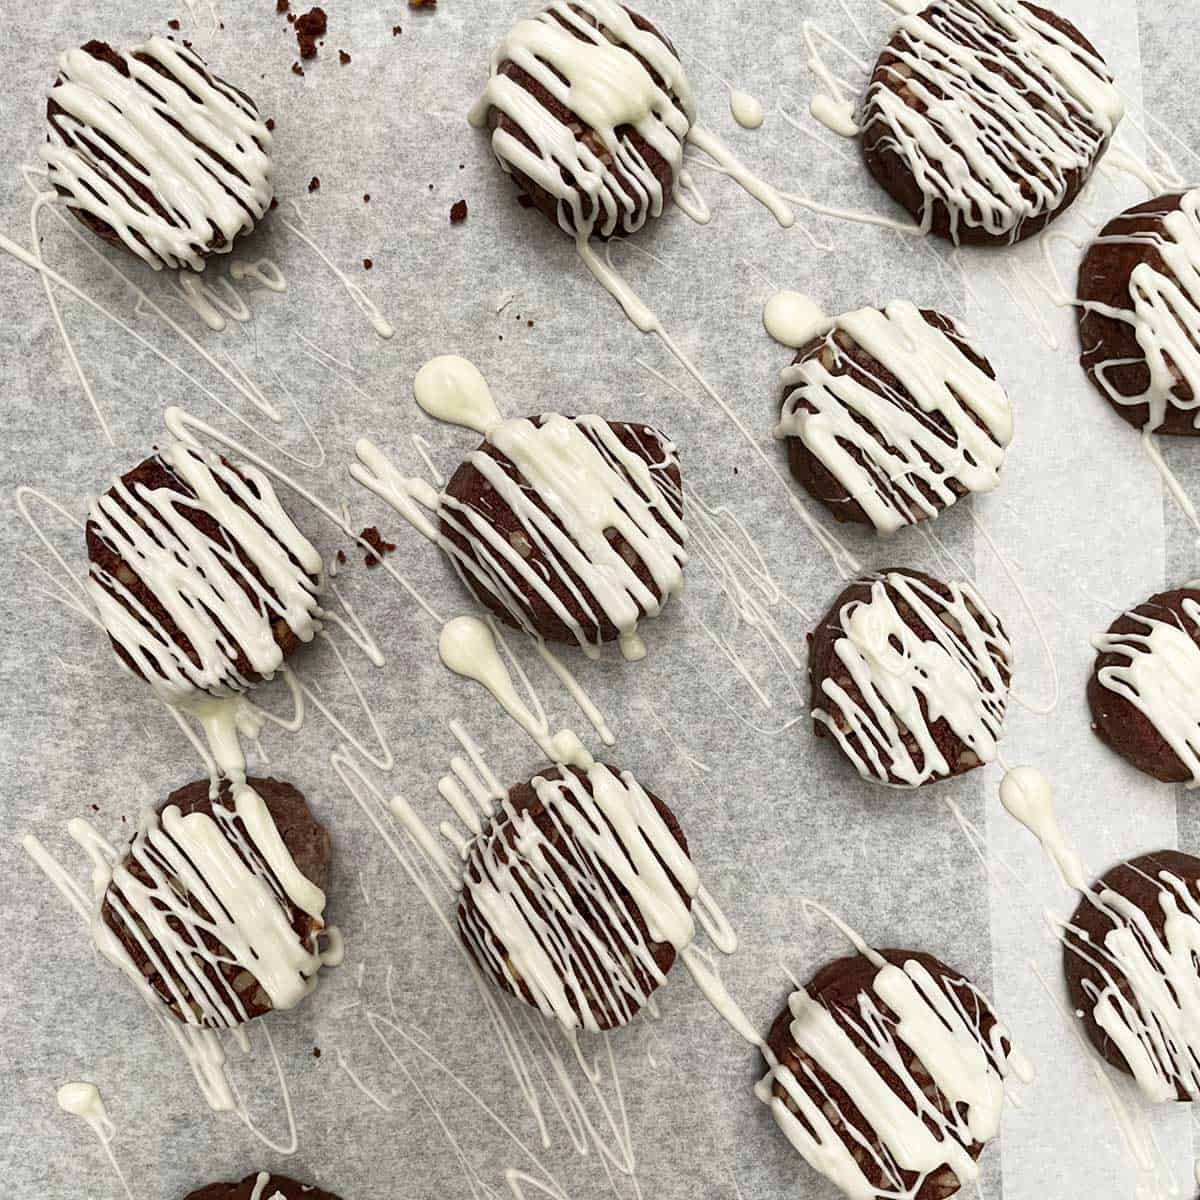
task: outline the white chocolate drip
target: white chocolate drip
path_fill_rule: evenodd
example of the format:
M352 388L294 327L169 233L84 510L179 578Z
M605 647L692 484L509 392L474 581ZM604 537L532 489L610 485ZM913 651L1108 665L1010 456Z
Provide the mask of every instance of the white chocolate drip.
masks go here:
M1149 377L1144 394L1124 396L1108 380L1107 369L1120 363L1100 363L1093 374L1111 401L1120 406L1148 405L1147 433L1160 428L1171 408L1195 413L1193 424L1200 428L1200 189L1193 189L1182 195L1178 210L1163 214L1157 230L1126 234L1114 233L1102 235L1094 244L1098 246L1124 244L1150 248L1166 270L1144 261L1133 268L1129 288L1132 308L1116 308L1090 301L1081 302L1084 309L1131 325L1142 351ZM1116 219L1146 223L1154 218L1151 212Z
M252 103L212 75L196 53L168 39L157 36L123 56L129 76L81 49L65 51L58 60L61 82L50 91L51 100L63 110L50 118L51 133L42 151L51 184L65 192L67 205L101 220L116 232L125 246L155 269L187 267L202 271L206 249L218 234L224 241L215 249L228 253L237 235L250 231L268 209L272 196L271 136ZM135 191L134 183L149 191L164 211L158 212Z
M433 418L486 434L503 420L485 378L474 364L463 358L453 355L442 355L428 361L419 370L414 381L414 397L419 407Z
M105 628L168 704L193 701L199 691L218 696L241 693L252 683L236 666L240 647L255 675L269 679L283 661L272 627L281 620L301 641L310 641L318 630L316 600L322 568L321 557L286 514L265 474L245 464L234 470L215 455L195 445L174 440L160 455L161 462L192 493L114 482L111 495L102 495L92 504L88 521L151 593L190 645L198 662L179 646L158 617L137 599L130 583L93 565L87 586ZM212 539L193 524L188 515L195 510L210 516L235 541L261 578L248 569L225 538Z
M735 121L744 129L753 130L760 128L764 121L764 112L761 102L754 96L736 88L731 88L729 92L730 110Z
M1106 633L1093 638L1094 647L1101 653L1120 656L1124 661L1102 667L1097 676L1104 687L1129 703L1145 716L1191 774L1188 788L1200 787L1200 648L1194 639L1200 635L1200 599L1187 596L1181 605L1186 621L1173 612L1166 612L1162 618L1134 610L1125 615L1141 627L1142 632Z
M1047 779L1038 769L1026 766L1009 769L1004 776L1000 786L1000 801L1008 813L1032 832L1058 868L1065 884L1081 891L1086 889L1087 883L1079 857L1063 835L1054 810L1051 789Z
M970 493L994 490L1013 431L1012 411L1003 387L970 359L950 335L929 322L910 301L893 301L883 310L866 308L837 317L819 353L781 372L787 394L776 437L798 437L865 512L879 533L887 534L936 515L957 500L961 490ZM864 371L847 352L848 338L898 381L896 387Z
M112 1148L112 1143L116 1132L98 1088L90 1082L69 1082L57 1088L56 1099L59 1107L63 1112L83 1120L99 1142L128 1200L135 1199Z
M838 618L845 634L835 642L835 657L863 698L856 700L832 675L820 685L828 707L815 708L813 718L826 726L863 777L914 787L949 775L953 768L935 742L932 726L942 719L982 764L995 760L1009 690L1004 668L1012 666L1012 648L998 621L970 583L949 583L950 599L945 599L922 580L892 571L870 582L870 600L845 604ZM929 641L918 636L901 617L896 604L907 604L928 632ZM909 749L908 737L915 743L916 753Z
M864 131L883 125L882 148L897 152L926 196L922 222L925 232L932 226L935 200L944 204L949 212L951 236L956 240L963 228L978 228L995 237L1019 240L1024 225L1063 204L1072 172L1087 172L1107 145L1123 114L1123 103L1101 60L1016 0L936 0L928 9L901 17L888 50L899 60L887 69L893 80L871 84L864 107ZM919 112L887 83L896 82L921 102Z
M801 293L785 290L773 294L764 306L762 318L765 330L774 340L787 347L798 349L828 330L832 321L811 298Z
M666 978L653 956L651 943L669 943L677 952L687 948L696 929L687 903L700 890L697 871L646 793L628 771L618 776L601 763L588 767L585 780L567 770L559 780L535 779L532 785L555 830L553 841L505 798L492 827L474 845L464 871L463 888L474 903L474 912L460 908L460 931L488 973L517 987L523 982L537 1007L570 1030L603 1028L605 1013L624 1025ZM629 901L644 923L649 942L631 915ZM616 891L617 885L628 894L628 903Z

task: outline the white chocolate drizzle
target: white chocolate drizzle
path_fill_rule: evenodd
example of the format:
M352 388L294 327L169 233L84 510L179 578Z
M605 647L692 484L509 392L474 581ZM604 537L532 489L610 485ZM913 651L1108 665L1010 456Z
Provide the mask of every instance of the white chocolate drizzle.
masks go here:
M134 1196L111 1146L115 1136L115 1126L109 1116L102 1097L97 1087L89 1082L73 1081L61 1085L56 1091L56 1101L63 1112L83 1120L99 1142L128 1200L134 1200Z
M994 490L1013 431L1012 409L1002 386L971 360L950 334L930 323L910 301L893 301L883 310L866 308L837 317L820 352L784 369L780 378L787 392L776 437L798 437L864 511L878 532L889 535L910 524L933 517L958 499L960 489L970 494ZM852 342L897 380L897 387L866 371L845 351ZM955 325L955 333L966 342L966 335Z
M1089 171L1107 145L1123 114L1123 102L1102 61L1017 0L936 0L929 8L901 17L887 49L898 61L886 69L890 79L871 83L864 106L863 132L883 126L881 146L897 152L925 195L922 227L927 233L933 222L935 201L945 205L955 242L964 228L978 228L993 237L1017 241L1026 223L1058 208L1066 198L1071 173ZM889 86L893 83L910 92L921 105L920 111Z
M945 598L924 581L897 571L866 580L871 598L846 604L837 617L844 634L835 642L831 675L820 683L825 706L814 708L813 718L825 726L863 777L913 787L948 776L953 770L935 741L932 726L942 719L981 764L995 760L1004 717L1013 650L998 621L970 583L948 583L950 597ZM907 605L928 632L928 641L912 630L897 610L897 603ZM862 697L856 700L835 676L843 670Z
M1142 713L1179 759L1191 776L1186 786L1190 789L1200 786L1200 648L1195 639L1200 636L1200 599L1191 594L1181 600L1182 616L1166 609L1160 617L1136 609L1125 614L1126 619L1135 622L1141 631L1124 633L1109 632L1093 637L1093 645L1102 654L1111 654L1125 660L1102 667L1097 674L1101 685Z
M63 111L50 116L50 135L42 151L52 184L66 194L66 204L107 224L133 253L155 269L187 267L202 271L205 253L217 235L223 240L214 249L228 253L237 235L250 231L267 210L273 195L270 154L271 135L251 101L215 77L195 53L170 39L155 37L122 56L129 76L83 49L64 51L58 62L60 79L49 96ZM149 205L133 185L149 190L158 206Z

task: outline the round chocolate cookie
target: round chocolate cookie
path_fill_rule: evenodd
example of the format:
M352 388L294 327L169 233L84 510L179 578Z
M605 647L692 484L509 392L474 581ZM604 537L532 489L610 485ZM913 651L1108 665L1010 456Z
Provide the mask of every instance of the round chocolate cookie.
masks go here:
M556 0L542 13L523 20L511 29L494 55L490 82L472 114L472 121L491 129L494 156L530 202L568 234L583 239L631 233L661 213L674 192L682 166L684 143L695 114L687 78L672 45L648 20L613 0Z
M572 1029L607 1030L628 1024L661 983L694 932L690 910L699 882L688 855L686 839L670 809L627 774L595 763L586 773L576 767L550 768L511 790L492 821L473 842L465 862L457 916L462 941L484 974L501 988Z
M1156 1102L1200 1100L1200 1036L1194 1016L1200 981L1194 947L1200 943L1200 859L1174 850L1163 850L1121 863L1104 875L1084 897L1063 932L1063 962L1070 999L1093 1046L1108 1063L1135 1077L1143 1093Z
M189 1193L183 1200L340 1200L334 1194L313 1186L300 1183L290 1178L265 1172L261 1172L248 1176L239 1183L224 1182L213 1183Z
M1180 436L1200 436L1200 188L1146 200L1111 220L1089 247L1080 268L1078 280L1080 362L1097 389L1130 425L1147 431Z
M1095 731L1102 741L1138 770L1165 782L1200 785L1200 589L1186 587L1158 594L1118 618L1105 634L1093 639L1098 653L1087 691Z
M46 108L50 132L42 151L50 183L83 224L110 243L124 248L153 267L202 269L209 253L229 251L238 235L250 232L273 203L271 135L251 98L213 74L192 48L156 36L123 54L100 40L61 54Z
M238 693L272 675L288 655L316 634L322 559L284 511L265 474L247 465L235 466L211 453L176 442L126 473L91 505L85 533L90 567L88 589L117 655L128 669L151 684L169 702L182 702L202 692L218 695Z
M1000 0L986 7L971 0L935 0L926 9L901 17L877 62L862 105L862 148L867 167L885 190L919 222L923 230L959 243L1014 243L1036 234L1074 201L1106 147L1123 113L1122 101L1099 54L1071 23L1043 7L1018 0Z
M975 1180L975 1161L999 1125L1003 1080L1009 1069L1010 1043L985 997L959 973L926 953L882 949L883 966L861 954L835 960L818 971L806 988L793 994L771 1028L764 1056L771 1070L757 1089L780 1127L807 1160L850 1195L904 1196L916 1200L943 1200ZM921 1053L903 1039L902 1028L927 1034ZM875 1125L855 1101L870 1093L873 1097ZM945 1094L935 1079L961 1084L958 1094ZM904 1161L925 1161L923 1170L900 1165Z
M616 641L627 658L640 658L645 652L636 628L641 617L657 615L668 597L682 590L682 569L685 562L682 486L676 448L665 436L646 425L608 421L597 416L571 417L548 415L503 421L489 431L485 442L459 466L439 499L441 542L470 591L501 621L550 641L577 643L594 658L601 643Z
M103 953L126 971L149 984L178 1020L217 1029L239 1025L277 1008L293 1007L313 986L320 966L336 961L336 950L322 951L326 925L322 915L331 853L329 833L316 822L299 790L280 780L251 778L236 787L224 778L214 801L208 780L198 780L172 793L156 813L145 814L124 858L116 865L99 910L106 936L99 940Z
M994 759L1002 729L1012 671L1012 649L1000 621L968 582L943 583L921 572L903 568L882 570L853 583L841 594L809 639L809 668L815 733L820 737L832 736L863 777L900 787L915 787L961 774Z
M883 535L934 517L964 495L995 489L1012 431L1012 408L989 363L950 317L897 300L882 310L869 308L837 316L827 332L804 345L781 377L784 387L781 419L775 435L786 440L792 473L839 521L870 525Z

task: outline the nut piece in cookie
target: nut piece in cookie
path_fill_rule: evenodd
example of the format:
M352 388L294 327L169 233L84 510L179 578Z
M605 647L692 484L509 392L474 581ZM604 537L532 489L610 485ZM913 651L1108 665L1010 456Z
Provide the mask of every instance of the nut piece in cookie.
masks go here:
M178 1020L210 1028L233 1028L273 1010L294 1007L313 989L320 968L340 960L340 938L327 929L323 915L329 874L330 839L295 788L281 780L249 778L241 785L222 779L214 797L208 780L199 780L175 791L157 811L146 812L124 857L113 868L99 908L96 940L105 956L159 996Z
M485 442L458 468L441 495L439 509L441 543L468 588L499 620L550 641L576 643L593 658L602 643L617 641L626 658L637 659L646 653L637 631L640 618L657 615L668 597L680 593L686 556L681 476L675 446L663 435L646 425L609 421L597 416L546 415L502 421L488 429Z
M1012 408L989 363L950 317L897 300L884 309L866 308L837 317L827 332L801 347L792 365L782 372L783 404L776 436L786 440L792 474L840 521L869 525L884 535L935 516L965 495L995 489L1013 429Z
M1133 206L1106 224L1085 254L1078 276L1080 363L1097 389L1127 423L1145 431L1184 436L1200 436L1200 188L1163 196Z
M945 1200L977 1180L976 1162L986 1143L999 1131L1006 1075L1016 1068L1009 1040L985 997L957 971L927 954L896 949L834 960L819 971L806 987L793 993L771 1029L764 1054L769 1070L755 1090L798 1153L849 1196L908 1197L912 1200Z
M90 594L114 648L126 668L151 684L167 703L184 703L202 695L233 695L270 676L299 645L312 639L319 628L317 597L322 573L322 558L285 513L265 474L245 464L236 466L198 447L175 442L126 473L92 503L86 526Z
M1072 1008L1079 1012L1089 1040L1107 1062L1134 1077L1145 1095L1155 1102L1200 1100L1200 1029L1195 1018L1200 999L1200 976L1195 949L1200 943L1200 859L1174 850L1163 850L1116 865L1087 892L1063 932L1063 962Z
M251 98L215 75L192 49L167 38L155 37L123 54L100 40L61 54L47 104L48 138L42 149L50 183L83 224L101 237L139 257L152 267L203 269L208 254L230 251L236 238L251 231L269 209L273 198L271 134Z
M457 924L464 944L483 972L498 986L571 1029L608 1030L627 1024L663 982L675 959L695 935L690 906L700 884L682 832L670 809L627 774L595 763L586 773L576 768L550 768L510 791L494 817L472 844L464 865Z
M995 759L1002 730L1012 672L1012 649L999 619L968 582L944 583L920 572L904 568L883 570L855 582L841 594L809 639L809 668L815 733L820 737L833 737L863 778L901 787L916 787L961 774Z
M1123 112L1123 103L1099 54L1071 23L1043 7L1018 0L936 0L923 10L901 17L877 62L864 98L861 122L864 160L875 179L925 230L958 243L1014 243L1036 234L1074 201L1109 143Z
M527 199L565 232L580 240L632 233L663 212L680 179L685 139L696 115L690 88L673 46L649 21L614 0L556 0L543 13L522 20L510 30L493 55L491 77L472 115L473 123L491 129L493 154Z

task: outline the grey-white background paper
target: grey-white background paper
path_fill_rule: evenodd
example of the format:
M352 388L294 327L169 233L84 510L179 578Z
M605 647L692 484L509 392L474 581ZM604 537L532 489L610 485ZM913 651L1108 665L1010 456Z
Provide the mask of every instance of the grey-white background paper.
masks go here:
M81 518L90 496L163 437L162 409L179 403L281 465L318 456L298 413L318 435L325 461L293 472L304 485L399 543L392 561L444 617L469 603L438 554L348 477L355 439L369 435L410 472L423 471L412 437L449 473L472 437L424 418L410 400L412 375L431 354L456 351L477 362L509 415L552 409L650 421L677 439L688 484L750 531L783 593L815 619L837 595L840 580L751 449L659 344L638 334L577 262L570 241L520 206L464 112L484 81L491 47L524 8L507 0L444 0L434 12L360 0L330 0L326 47L301 79L290 72L296 43L272 0L215 0L164 5L135 0L20 5L0 31L0 232L27 242L29 197L17 167L35 160L57 51L94 37L127 46L179 19L183 35L275 118L278 195L295 199L321 249L365 289L397 328L385 344L309 248L271 219L237 257L273 257L290 281L286 295L249 291L253 322L210 334L172 294L169 280L105 250L223 364L227 355L287 411L273 428L49 216L42 220L46 260L113 309L195 378L191 382L76 300L62 296L65 323L116 442L105 442L58 337L38 278L0 254L0 365L4 420L0 485L36 485ZM622 1132L636 1174L610 1173L554 1081L535 1082L550 1145L547 1150L453 941L329 763L342 738L315 714L299 736L269 730L251 765L294 781L334 833L336 877L327 910L347 935L347 960L300 1009L268 1018L292 1093L300 1145L291 1159L263 1149L235 1118L210 1115L167 1039L111 967L95 962L79 921L19 849L19 834L34 831L79 879L87 869L63 828L77 814L122 841L139 812L202 770L173 723L85 621L52 602L28 555L54 567L6 499L1 668L4 953L0 970L0 1177L9 1196L119 1197L119 1185L85 1126L56 1108L54 1088L72 1078L97 1082L116 1126L112 1149L137 1200L176 1200L193 1187L267 1166L319 1183L349 1200L504 1194L506 1168L538 1173L534 1154L570 1196L826 1197L831 1190L795 1156L749 1091L760 1065L678 967L661 995L661 1014L588 1046L606 1072L596 1095L570 1066L589 1121ZM1139 1179L1085 1053L1063 1016L1057 944L1044 933L1043 914L1073 907L1029 837L998 808L998 767L913 796L864 785L805 722L770 733L805 710L805 681L771 664L697 561L686 598L645 631L651 655L637 666L567 655L619 734L609 761L633 770L677 811L707 882L742 938L722 977L764 1032L786 995L785 968L804 978L843 947L827 926L806 926L799 897L825 901L878 945L928 949L988 988L1040 1075L984 1159L983 1195L1011 1200L1092 1200L1133 1195ZM1091 737L1083 696L1092 635L1121 609L1196 573L1194 541L1127 427L1094 395L1076 365L1071 312L1052 307L1014 264L1040 269L1039 247L962 258L969 291L945 252L876 228L803 215L790 233L729 181L697 167L714 219L700 228L675 211L613 257L775 461L776 374L789 357L759 325L772 284L811 293L829 312L905 297L968 318L1012 395L1019 428L1000 491L945 514L933 532L976 575L1018 643L1018 692L1036 702L1050 697L1051 674L1017 593L971 519L970 508L1022 578L1062 671L1062 701L1050 718L1013 707L1004 752L1051 775L1065 827L1093 869L1166 845L1196 846L1194 802L1129 770ZM646 8L684 52L706 121L767 176L823 202L899 216L866 176L853 144L802 134L777 115L781 103L801 118L812 87L800 22L811 17L869 60L884 39L889 13L872 0L657 2ZM435 783L457 748L446 723L462 718L506 783L530 776L538 753L482 694L437 664L435 622L301 500L290 510L324 552L350 551L340 582L389 661L380 671L339 640L396 757L392 771L364 770L385 795L402 794L433 824L446 817ZM1163 0L1060 0L1111 63L1140 123L1148 111L1187 146L1200 145L1194 98L1200 24L1188 7ZM248 1107L272 1138L286 1134L264 1035L253 1031L251 1057L231 1056ZM296 660L300 675L358 736L371 735L330 647L319 643ZM1129 176L1101 175L1081 208L1055 227L1078 237L1146 192ZM1181 1194L1190 1194L1193 1132L1185 1105L1147 1116ZM917 532L888 543L847 535L864 562L951 571ZM733 125L722 77L761 97L770 114L757 133ZM538 664L523 652L556 724L586 724ZM76 573L86 569L81 535L56 516L43 524ZM709 639L704 627L738 647L771 705L766 708ZM987 871L942 803L951 796L986 836ZM773 615L801 655L808 621L781 600ZM1192 495L1200 492L1194 445L1166 450ZM1055 353L1031 329L1033 311L1062 343ZM1135 1114L1146 1113L1125 1079L1111 1078ZM309 343L349 365L328 370L313 359ZM452 229L448 210L465 197L471 216ZM262 703L283 712L288 699L277 683ZM371 1031L372 1012L403 1030ZM1074 250L1056 245L1071 280Z

